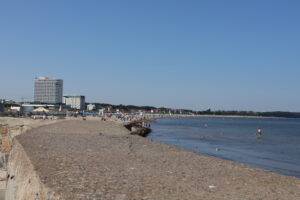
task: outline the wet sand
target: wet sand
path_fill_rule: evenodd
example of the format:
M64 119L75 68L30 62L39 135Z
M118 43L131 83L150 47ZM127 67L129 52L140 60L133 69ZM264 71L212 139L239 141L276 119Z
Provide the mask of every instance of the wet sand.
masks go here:
M54 193L57 198L69 200L105 199L110 200L122 199L130 200L151 199L155 200L162 199L190 199L233 199L262 199L267 200L282 199L293 200L300 199L300 179L277 174L241 164L187 151L183 149L130 134L121 123L115 122L87 121L71 120L34 129L16 137L14 143L19 143L27 154L42 184ZM17 173L13 180L18 181ZM13 169L9 169L10 173L14 173Z

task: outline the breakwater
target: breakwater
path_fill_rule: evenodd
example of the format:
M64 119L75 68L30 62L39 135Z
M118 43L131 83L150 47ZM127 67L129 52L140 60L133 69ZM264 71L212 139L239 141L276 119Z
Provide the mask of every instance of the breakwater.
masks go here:
M146 137L150 132L151 134L151 129L148 124L145 127L145 122L143 121L134 121L136 122L132 122L124 125L130 132L131 135L138 135L144 137ZM149 127L146 127L147 126Z

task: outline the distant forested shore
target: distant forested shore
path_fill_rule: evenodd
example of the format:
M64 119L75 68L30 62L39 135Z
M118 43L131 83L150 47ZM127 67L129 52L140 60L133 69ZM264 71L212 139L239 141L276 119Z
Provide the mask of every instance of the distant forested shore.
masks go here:
M163 113L168 114L166 113L181 114L187 114L202 115L231 116L244 116L265 117L272 117L291 118L300 118L300 112L294 112L278 111L266 112L244 111L237 111L233 110L229 111L221 110L214 111L209 109L207 110L202 111L198 111L187 109L175 109L162 107L144 106L126 105L98 104L102 107L111 107L113 110L118 109L122 111L128 112L134 110L141 110L145 112L155 111L155 113Z
M227 116L225 115L232 116L247 116L264 117L272 117L291 118L300 118L300 112L286 112L282 111L264 112L245 111L215 111L207 110L205 111L198 111L194 114L201 115L222 115Z

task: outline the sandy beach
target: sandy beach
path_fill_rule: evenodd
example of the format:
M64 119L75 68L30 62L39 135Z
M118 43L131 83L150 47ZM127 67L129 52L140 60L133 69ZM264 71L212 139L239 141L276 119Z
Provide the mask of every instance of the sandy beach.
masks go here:
M254 199L265 199L269 200L278 199L296 200L300 198L300 179L286 176L209 156L195 153L176 147L133 135L119 122L107 122L92 120L70 120L35 128L15 137L8 165L8 177L6 199L35 199L38 195L39 199L59 199L72 200L103 199L111 200L120 199L128 200L139 199L181 199Z

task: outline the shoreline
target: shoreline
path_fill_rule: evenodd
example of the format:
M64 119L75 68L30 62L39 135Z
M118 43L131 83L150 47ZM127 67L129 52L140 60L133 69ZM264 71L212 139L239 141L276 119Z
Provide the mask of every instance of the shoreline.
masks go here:
M174 145L197 153L209 155L227 160L245 164L284 175L300 178L300 172L298 168L299 162L297 155L298 152L297 147L298 143L296 142L298 138L297 131L299 127L299 121L289 120L286 121L281 119L273 120L262 120L255 118L248 120L248 118L229 119L213 118L196 118L171 118L159 121L153 124L153 133L148 137L156 141L161 141L165 143ZM265 130L263 136L257 134L258 126ZM281 143L284 138L285 144ZM291 126L295 128L290 129Z
M51 193L51 200L63 199L67 200L92 199L121 199L125 200L138 199L205 199L209 200L216 199L264 199L268 200L275 199L300 199L300 179L278 174L231 161L189 151L184 149L131 134L124 126L125 123L96 121L87 119L86 121L80 120L65 120L60 123L48 125L30 130L25 134L21 134L15 138L22 148L15 148L11 155L13 159L8 167L9 173L14 175L14 179L9 179L8 187L10 192L17 185L22 186L18 193L31 199L38 192L42 200L44 195ZM35 186L33 182L29 183L28 178L24 173L30 173L38 178L36 181L40 183L39 190L32 190ZM28 163L29 159L33 168L28 172L24 172L25 168L15 167ZM20 157L23 148L27 158L23 161L24 156ZM46 194L42 191L50 191Z
M300 118L295 118L279 117L273 117L257 116L251 116L235 115L174 115L174 117L210 117L215 118L213 117L218 118L248 118L261 119L259 118L264 119L269 119L267 118L276 119L298 119ZM173 115L169 116L169 117L167 116L163 118L172 118Z

